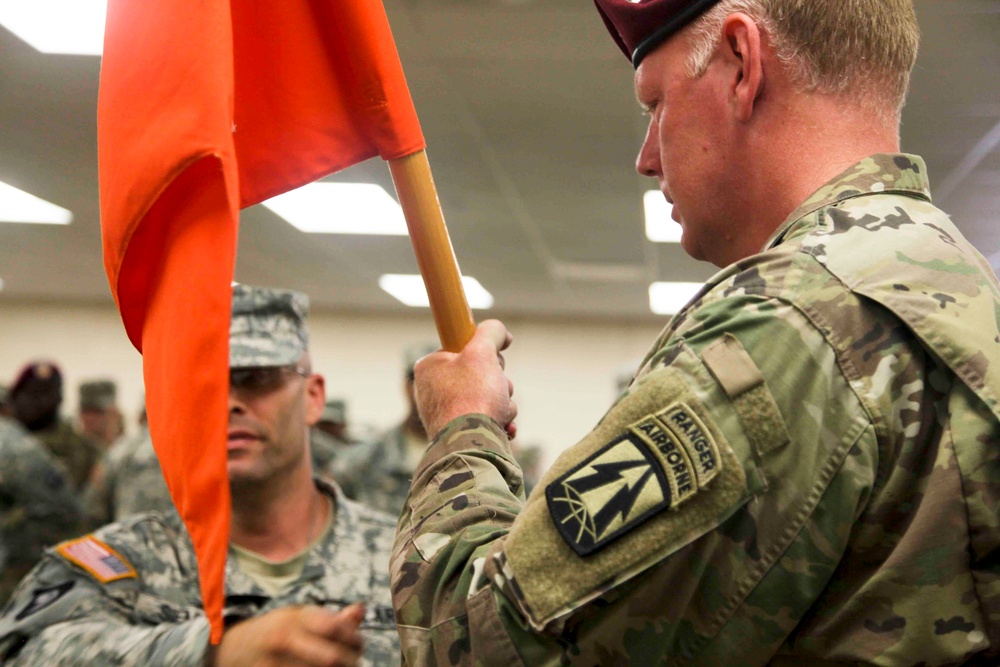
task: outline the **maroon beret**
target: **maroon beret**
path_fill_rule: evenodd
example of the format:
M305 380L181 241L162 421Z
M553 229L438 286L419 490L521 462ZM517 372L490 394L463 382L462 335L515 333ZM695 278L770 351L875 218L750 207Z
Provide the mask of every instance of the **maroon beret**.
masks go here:
M37 380L49 384L57 385L61 387L62 383L62 374L58 367L53 363L44 361L29 363L18 374L10 389L10 393L12 396L19 391L24 384L31 380Z
M611 35L636 69L645 56L670 37L716 4L720 0L593 0Z

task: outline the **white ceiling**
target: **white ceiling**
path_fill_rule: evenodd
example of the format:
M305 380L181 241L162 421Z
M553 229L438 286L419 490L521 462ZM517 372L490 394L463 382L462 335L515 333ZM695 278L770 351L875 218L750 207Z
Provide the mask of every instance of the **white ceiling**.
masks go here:
M491 315L654 318L648 311L647 286L655 280L704 281L714 269L689 259L678 246L650 243L644 236L641 194L654 185L633 172L634 155L645 129L632 92L630 66L609 39L591 3L586 0L386 0L386 6L428 144L428 152L462 272L476 277L497 298ZM41 55L0 27L0 179L75 212L70 226L0 224L0 300L111 301L102 265L98 215L95 122L99 58ZM1000 0L915 0L925 36L903 125L903 148L927 158L938 202L997 268L1000 263L1000 86ZM303 234L260 206L243 213L237 273L238 281L304 289L321 309L403 312L405 308L377 287L379 274L417 272L407 238ZM374 160L337 175L329 180L374 180L393 190L384 164Z

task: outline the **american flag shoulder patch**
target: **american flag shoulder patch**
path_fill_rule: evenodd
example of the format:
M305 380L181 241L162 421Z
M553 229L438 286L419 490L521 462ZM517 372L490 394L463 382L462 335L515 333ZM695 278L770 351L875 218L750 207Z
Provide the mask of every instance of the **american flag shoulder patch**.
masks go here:
M117 580L137 577L137 573L130 563L120 554L108 545L91 535L83 537L60 544L56 549L64 558L88 572L101 583L106 583Z

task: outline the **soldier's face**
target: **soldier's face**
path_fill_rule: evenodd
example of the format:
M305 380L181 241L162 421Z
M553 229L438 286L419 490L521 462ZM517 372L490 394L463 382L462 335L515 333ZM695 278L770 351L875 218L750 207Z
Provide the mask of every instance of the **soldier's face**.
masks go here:
M732 148L731 118L726 109L726 70L713 60L707 72L698 78L691 78L685 69L689 46L686 34L680 33L643 59L636 73L635 86L637 99L649 116L647 135L637 158L636 167L639 174L656 178L666 199L673 204L673 217L683 228L682 247L692 257L722 265L730 263L719 252L734 236L732 204L738 185L731 176Z
M289 368L275 369L273 381L241 386L231 386L229 402L229 422L227 448L229 478L233 486L262 484L292 473L297 468L311 465L308 453L308 428L321 417L325 397L323 377L314 373L305 378Z
M57 413L62 400L62 391L61 384L46 380L32 378L25 381L12 398L12 407L15 418L31 430L43 422L49 422Z
M80 428L83 434L102 443L109 443L117 437L121 417L119 412L113 408L103 410L95 409L81 409L79 413Z

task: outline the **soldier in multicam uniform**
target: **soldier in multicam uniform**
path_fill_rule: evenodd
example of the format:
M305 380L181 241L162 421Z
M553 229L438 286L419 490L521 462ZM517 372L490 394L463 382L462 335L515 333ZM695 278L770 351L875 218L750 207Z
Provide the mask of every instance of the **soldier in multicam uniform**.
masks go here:
M74 489L80 493L97 470L100 453L95 443L75 431L71 424L58 414L63 400L62 374L55 364L48 362L36 362L28 365L20 372L10 390L11 402L15 418L45 446L48 451L68 472Z
M656 177L683 228L685 251L723 267L669 324L644 361L632 385L589 435L559 458L526 503L520 494L521 476L506 442L516 410L498 353L511 341L500 322L484 322L462 354L436 353L417 366L417 395L424 423L435 436L416 474L397 537L391 577L405 660L411 665L899 665L1000 665L1000 289L988 265L930 199L926 169L919 157L898 154L898 114L917 49L918 30L911 0L596 0L610 31L635 64L637 96L650 113L650 127L638 160L639 173Z
M428 436L418 414L414 397L414 365L422 357L433 352L437 346L423 344L409 347L405 353L405 372L404 389L407 400L408 412L404 420L371 443L346 454L334 468L337 479L344 484L346 492L361 503L396 516L402 511L415 470L428 444Z
M83 529L81 506L61 466L51 458L41 444L12 420L0 417L0 608L6 602L20 579L37 563L46 548L81 533Z
M347 500L334 483L312 477L307 430L318 418L324 402L324 378L311 372L305 321L309 301L297 292L235 286L230 340L229 469L234 511L226 575L225 630L220 646L209 649L208 622L201 607L195 557L189 536L176 513L147 513L53 548L20 585L0 620L0 663L14 665L215 665L289 664L306 665L399 664L399 647L388 590L388 560L395 520Z

